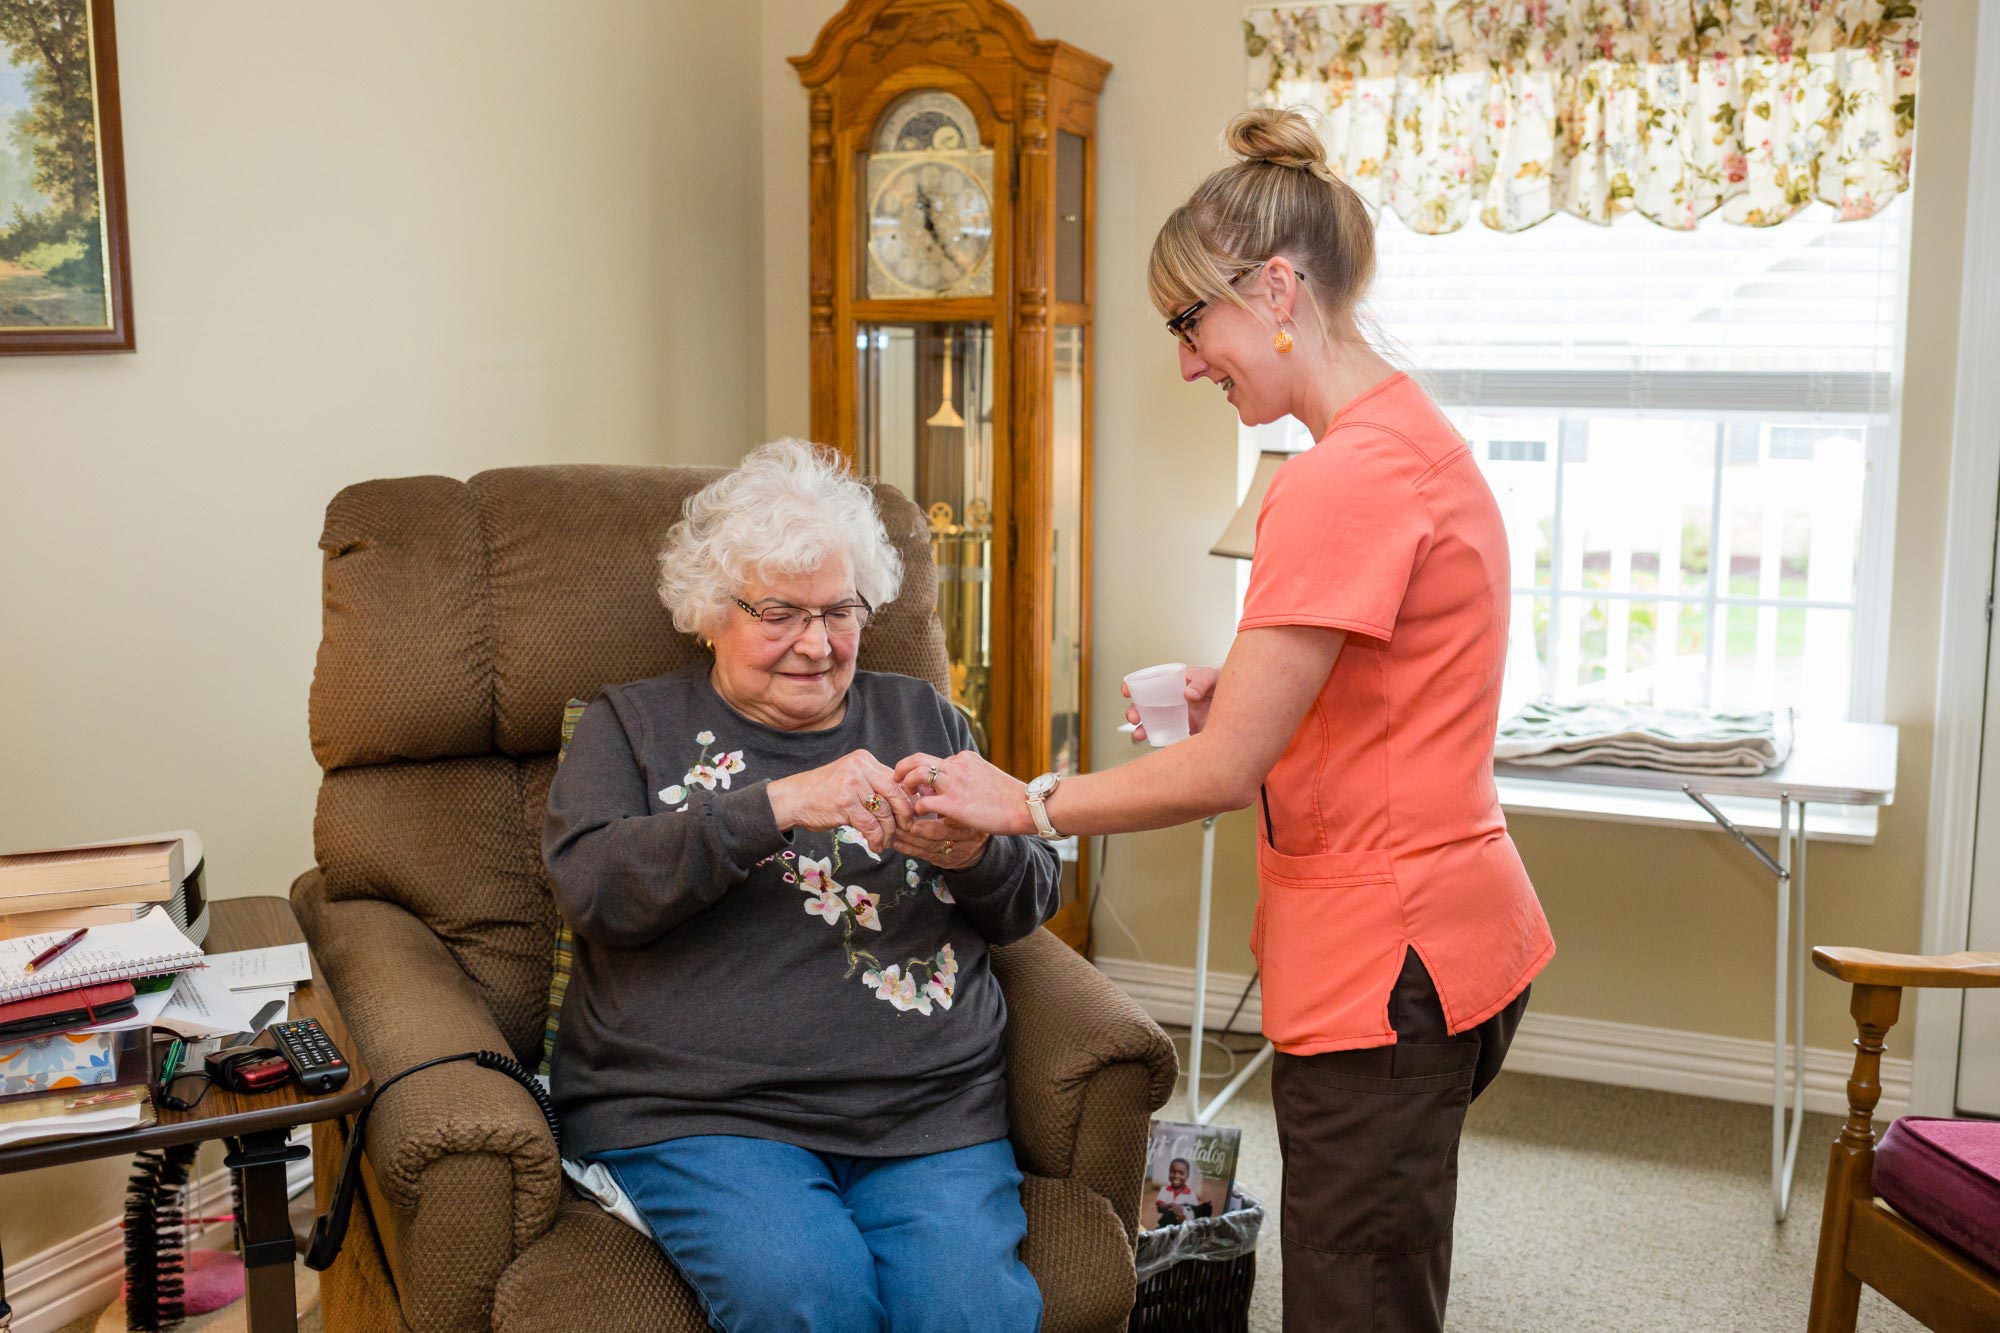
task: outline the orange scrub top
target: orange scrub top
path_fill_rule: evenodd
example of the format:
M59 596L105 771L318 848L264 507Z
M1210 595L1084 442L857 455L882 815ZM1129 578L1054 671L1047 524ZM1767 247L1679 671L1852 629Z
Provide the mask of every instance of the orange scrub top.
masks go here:
M1348 640L1315 703L1267 779L1259 819L1260 893L1252 939L1264 990L1263 1027L1280 1050L1297 1055L1394 1044L1387 1003L1407 948L1416 948L1434 982L1451 1032L1472 1028L1507 1005L1554 955L1554 940L1500 809L1491 768L1511 605L1508 547L1499 509L1467 445L1415 383L1398 373L1343 407L1319 444L1280 467L1262 504L1241 630L1286 624L1346 630Z

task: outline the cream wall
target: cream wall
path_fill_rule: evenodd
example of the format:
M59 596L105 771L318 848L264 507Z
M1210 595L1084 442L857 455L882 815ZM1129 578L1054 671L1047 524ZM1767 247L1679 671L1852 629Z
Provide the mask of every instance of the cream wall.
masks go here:
M1235 417L1211 388L1179 385L1170 344L1146 303L1142 270L1156 225L1204 173L1222 163L1218 132L1244 101L1239 0L1020 0L1039 36L1065 39L1114 63L1100 104L1096 462L1097 754L1100 767L1130 753L1116 726L1115 679L1127 669L1158 660L1218 661L1229 645L1234 566L1205 552L1234 507ZM1912 272L1886 720L1902 725L1899 802L1884 814L1876 846L1814 848L1807 930L1812 940L1914 949L1918 933L1937 635L1937 602L1951 418L1974 41L1974 0L1927 0ZM1536 985L1536 1010L1768 1040L1773 892L1769 879L1720 835L1522 817L1514 831L1555 928L1560 954ZM783 57L805 51L834 6L826 0L765 0L761 66L764 95L767 425L773 432L806 430L806 98ZM1130 932L1099 914L1099 955L1190 965L1200 836L1191 828L1112 840L1105 892ZM1254 825L1241 813L1225 819L1219 840L1214 966L1247 974ZM1841 989L1815 974L1808 993L1810 1043L1831 1048L1852 1040ZM1891 1049L1907 1055L1907 1031L1897 1031ZM1176 516L1164 540L1159 513Z
M341 485L368 478L556 461L725 462L761 435L760 180L737 164L756 153L755 28L730 7L682 0L307 3L120 4L118 25L138 344L135 355L0 359L0 842L5 848L186 825L202 831L217 894L279 894L312 859L310 823L318 775L306 745L305 702L319 630L317 538L325 503ZM124 1170L113 1163L0 1180L0 1240L13 1263L110 1215Z

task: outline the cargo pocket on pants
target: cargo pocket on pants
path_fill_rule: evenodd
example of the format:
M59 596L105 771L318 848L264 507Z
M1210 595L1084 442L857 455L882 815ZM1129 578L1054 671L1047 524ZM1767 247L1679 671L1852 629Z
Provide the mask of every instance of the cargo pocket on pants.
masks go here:
M1331 1253L1406 1254L1430 1250L1450 1236L1455 1211L1458 1146L1478 1059L1479 1042L1452 1040L1301 1057L1279 1055L1274 1070L1274 1101L1286 1134L1283 1234L1288 1242Z

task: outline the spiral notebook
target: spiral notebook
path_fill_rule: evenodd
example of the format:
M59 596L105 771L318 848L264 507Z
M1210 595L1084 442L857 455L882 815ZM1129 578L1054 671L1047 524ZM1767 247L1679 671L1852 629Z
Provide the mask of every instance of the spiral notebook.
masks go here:
M0 941L0 1004L107 982L128 980L188 969L203 964L203 953L175 925L165 910L156 906L143 917L132 922L90 927L85 938L53 962L29 974L25 969L38 954L60 941L67 932L39 934Z

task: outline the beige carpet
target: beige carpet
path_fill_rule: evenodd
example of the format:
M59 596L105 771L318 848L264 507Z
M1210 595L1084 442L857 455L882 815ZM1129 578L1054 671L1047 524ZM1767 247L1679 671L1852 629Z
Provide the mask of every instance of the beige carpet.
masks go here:
M1834 1117L1808 1116L1788 1222L1773 1224L1769 1204L1769 1108L1505 1072L1472 1108L1461 1153L1459 1206L1448 1327L1466 1333L1525 1333L1542 1330L1798 1331L1805 1326L1828 1148L1839 1128ZM1266 1067L1216 1119L1244 1130L1239 1179L1269 1204L1252 1315L1255 1333L1280 1330L1279 1159ZM1901 1332L1921 1327L1869 1290L1861 1307L1860 1329ZM1210 1046L1203 1081L1210 1096L1226 1081L1209 1070L1228 1063ZM1185 1081L1162 1115L1186 1120Z

